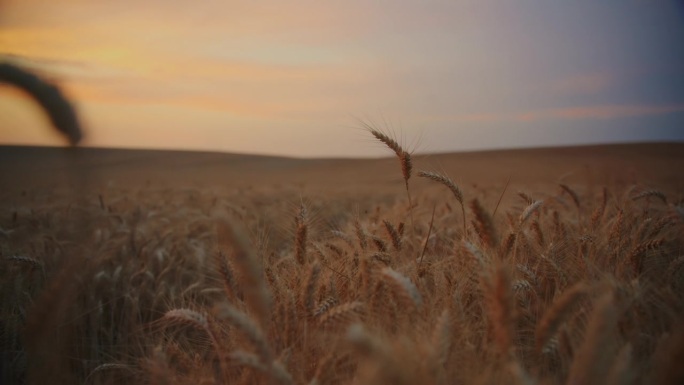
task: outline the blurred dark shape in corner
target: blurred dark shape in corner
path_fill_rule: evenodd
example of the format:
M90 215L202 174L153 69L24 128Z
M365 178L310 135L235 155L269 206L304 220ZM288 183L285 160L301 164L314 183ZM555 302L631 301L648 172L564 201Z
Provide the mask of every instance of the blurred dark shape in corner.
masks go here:
M77 145L81 140L83 136L83 132L74 108L70 101L66 98L57 86L48 82L33 74L12 64L4 63L0 63L0 81L11 84L21 89L30 95L42 108L48 115L53 126L59 131L67 137L71 145Z

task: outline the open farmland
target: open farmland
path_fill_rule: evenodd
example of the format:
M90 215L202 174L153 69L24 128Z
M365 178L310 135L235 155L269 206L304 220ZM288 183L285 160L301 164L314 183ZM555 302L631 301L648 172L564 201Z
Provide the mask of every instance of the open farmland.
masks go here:
M478 384L678 384L684 377L681 362L684 350L684 144L635 144L413 156L408 173L402 159L299 159L211 153L3 147L0 151L0 282L1 382L41 384Z

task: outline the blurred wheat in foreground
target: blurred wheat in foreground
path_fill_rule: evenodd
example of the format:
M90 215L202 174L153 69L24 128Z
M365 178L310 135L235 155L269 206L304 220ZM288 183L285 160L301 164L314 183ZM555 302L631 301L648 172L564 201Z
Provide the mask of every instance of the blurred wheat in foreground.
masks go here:
M5 83L11 84L23 91L36 102L37 102L47 115L53 127L67 138L71 144L78 144L81 140L83 135L82 128L72 103L66 98L58 87L27 71L13 64L0 62L0 84Z
M377 210L355 213L350 199L320 204L313 198L294 208L258 195L225 196L211 191L149 190L111 190L87 203L75 204L53 192L35 192L31 209L1 206L1 372L3 384L568 384L684 384L684 274L682 205L671 190L633 189L623 185L591 186L564 184L548 191L481 191L461 186L441 172L423 170L409 187L408 153L386 135L373 136L394 149L398 157L396 194L365 203ZM286 229L286 237L268 236L263 223ZM335 229L329 230L321 213L333 213ZM85 215L90 221L85 227L74 220ZM498 208L502 192L509 198ZM286 211L287 218L271 214ZM412 217L414 230L406 231Z

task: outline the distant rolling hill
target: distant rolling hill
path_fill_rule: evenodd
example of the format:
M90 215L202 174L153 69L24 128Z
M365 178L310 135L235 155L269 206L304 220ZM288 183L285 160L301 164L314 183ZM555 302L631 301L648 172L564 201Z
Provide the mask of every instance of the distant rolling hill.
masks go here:
M34 185L47 186L78 180L94 184L109 183L161 183L167 185L221 186L262 184L304 186L347 186L358 182L369 188L378 184L394 183L401 178L397 160L390 156L377 159L310 159L212 152L86 148L68 148L0 146L0 184L8 188ZM487 185L505 183L510 176L512 185L556 183L561 180L579 183L598 183L612 180L626 183L667 184L675 188L684 187L684 143L643 143L636 144L602 145L465 152L414 156L415 168L445 172L460 183Z

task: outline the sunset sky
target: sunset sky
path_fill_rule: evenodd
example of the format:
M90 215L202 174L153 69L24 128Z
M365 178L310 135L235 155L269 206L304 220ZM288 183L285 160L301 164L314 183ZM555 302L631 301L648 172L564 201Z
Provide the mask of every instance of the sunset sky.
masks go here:
M0 61L8 61L37 71L63 86L76 103L87 130L84 146L191 149L299 156L373 156L387 153L360 129L360 120L391 129L409 146L419 142L418 152L440 152L476 149L638 141L684 141L684 5L678 1L652 0L502 1L406 1L318 0L314 1L136 0L0 0ZM0 86L0 144L62 145L63 141L49 130L46 119L25 96L6 86Z

